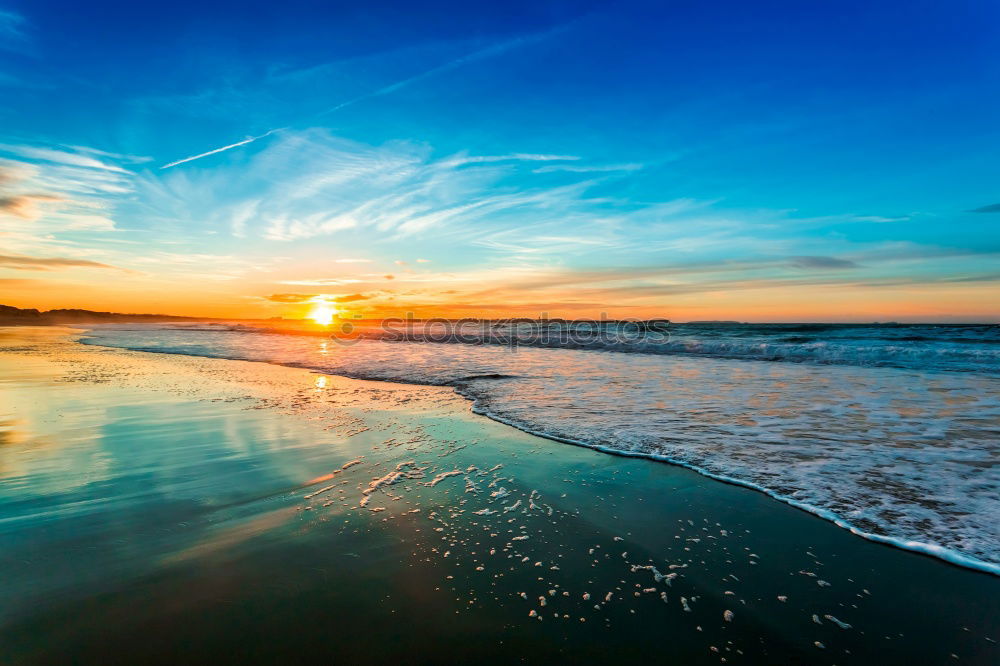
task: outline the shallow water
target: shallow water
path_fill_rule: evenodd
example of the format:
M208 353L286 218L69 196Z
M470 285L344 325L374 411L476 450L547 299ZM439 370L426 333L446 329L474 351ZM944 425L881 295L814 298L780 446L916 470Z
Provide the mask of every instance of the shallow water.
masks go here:
M85 338L90 343L183 354L267 361L356 377L454 386L474 401L477 411L527 431L616 452L636 454L683 464L707 474L751 486L875 538L996 573L1000 572L1000 347L996 327L724 327L687 329L661 344L689 350L683 354L607 351L603 346L578 349L360 340L344 345L325 337L275 334L246 327L170 326L98 327ZM827 363L835 347L837 363Z
M713 481L679 467L608 455L537 438L475 416L450 390L358 382L263 365L79 348L17 346L21 351L0 352L0 582L5 592L0 619L0 661L7 663L265 663L328 660L422 663L602 660L614 663L658 656L679 663L946 663L996 664L998 578L866 541L753 491Z

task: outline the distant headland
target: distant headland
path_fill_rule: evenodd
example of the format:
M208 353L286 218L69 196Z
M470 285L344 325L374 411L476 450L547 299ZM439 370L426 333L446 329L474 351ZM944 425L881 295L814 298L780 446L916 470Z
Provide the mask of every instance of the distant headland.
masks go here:
M25 309L0 304L0 325L33 325L37 326L91 323L136 322L185 321L205 320L200 318L160 314L130 314L94 311L82 309L57 309L46 311L41 311L33 308Z

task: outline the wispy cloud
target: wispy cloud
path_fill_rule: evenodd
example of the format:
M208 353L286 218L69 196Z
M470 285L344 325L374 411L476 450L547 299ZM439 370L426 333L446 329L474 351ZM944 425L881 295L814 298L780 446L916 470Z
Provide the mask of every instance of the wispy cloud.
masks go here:
M322 287L327 286L336 286L360 283L364 281L354 278L317 278L315 279L289 280L278 281L280 284L292 286Z
M497 56L519 47L540 41L565 30L567 26L560 26L544 32L521 36L482 48L416 74L390 83L368 92L352 97L316 114L315 118L320 118L367 100L391 94L423 81L478 61ZM167 169L207 157L253 143L285 128L276 128L255 136L162 165L160 169ZM574 157L535 155L514 157L514 159L559 159L578 159ZM483 157L484 161L491 159Z
M0 49L12 51L22 52L26 50L30 44L27 29L28 25L26 20L22 15L10 10L0 9Z
M487 163L520 161L531 162L574 161L581 160L580 156L551 154L513 153L512 154L479 156L459 155L441 161L441 166L448 167L455 167L470 164L482 164Z
M30 145L1 143L0 148L0 214L32 225L35 233L63 230L111 230L116 227L111 215L117 200L132 191L134 173L124 166L137 163L144 158L119 155L85 147Z
M40 161L93 169L99 169L124 173L128 173L125 169L118 165L107 163L85 154L52 148L27 145L0 144L0 151Z
M787 211L725 211L716 202L687 199L637 202L594 194L611 179L581 157L556 154L513 152L501 155L452 155L436 158L430 146L398 141L375 146L338 138L325 129L286 130L237 164L196 172L145 172L138 179L139 196L146 204L147 222L167 229L183 220L198 220L200 226L232 230L238 236L291 243L327 236L340 236L346 248L368 248L374 243L411 243L432 238L436 246L465 248L461 254L511 262L566 261L573 257L606 262L611 256L710 255L718 253L759 254L801 257L799 268L819 268L810 257L823 255L811 246L794 246L794 230L853 220L856 216L797 218ZM580 167L536 174L538 161ZM366 260L349 256L331 260L339 264L359 263ZM610 175L628 178L630 171Z
M0 196L0 214L6 214L28 220L34 220L41 216L42 212L38 204L63 201L62 197L49 194L24 194L22 195Z
M208 172L186 173L182 176L143 173L139 180L140 196L166 221L180 217L215 221L241 234L263 234L267 239L288 241L369 229L382 236L413 236L466 224L466 231L476 231L466 223L518 213L529 216L552 215L556 210L584 202L577 198L590 186L585 183L509 183L507 179L531 175L525 167L539 161L581 159L575 156L517 153L486 156L458 155L433 160L429 147L398 141L375 147L339 138L322 129L283 132L239 165L222 165ZM348 257L336 261L347 264L354 259Z
M927 246L895 247L868 242L851 243L842 236L815 233L818 228L875 221L854 213L807 218L789 210L730 210L719 201L684 198L639 201L607 192L627 192L629 187L611 189L639 169L609 170L582 157L554 153L458 154L436 155L430 145L399 141L373 145L342 139L324 129L284 130L270 141L252 146L246 159L204 170L145 171L135 177L146 223L161 229L207 229L239 235L241 243L257 244L271 253L316 257L311 263L298 261L271 283L272 304L319 296L330 300L361 293L357 308L368 312L402 303L475 304L603 303L626 307L650 307L667 299L777 288L801 289L849 285L890 289L896 279L911 284L940 284L946 262L963 263L946 253L932 257ZM986 282L981 270L958 272L972 282ZM426 257L447 268L439 273L414 257ZM321 243L331 248L333 257L322 258ZM368 255L383 263L371 268L356 268L372 262ZM385 273L398 257L398 273Z
M643 164L633 163L628 163L624 164L600 165L578 165L574 164L556 165L548 165L534 169L534 173L549 173L559 171L563 171L579 173L622 172L636 171L643 168Z
M321 116L333 113L363 101L395 92L425 80L475 62L500 55L514 49L546 39L565 30L567 26L560 26L544 32L519 37L494 44L459 57L409 77L404 78L369 92L344 101L322 112Z
M94 261L61 257L34 257L14 255L0 255L0 267L10 268L22 270L51 270L76 267L110 269L126 272L132 271L107 264Z

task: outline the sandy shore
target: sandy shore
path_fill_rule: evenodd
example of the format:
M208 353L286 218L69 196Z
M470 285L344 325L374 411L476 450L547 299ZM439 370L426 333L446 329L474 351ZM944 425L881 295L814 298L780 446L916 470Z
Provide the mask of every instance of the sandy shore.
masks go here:
M541 439L476 415L451 389L351 380L266 364L131 352L79 345L67 329L0 329L0 582L6 594L0 609L0 663L266 663L337 659L428 663L662 659L678 663L997 663L998 578L859 539L838 527L749 490L711 480L675 466L605 454Z

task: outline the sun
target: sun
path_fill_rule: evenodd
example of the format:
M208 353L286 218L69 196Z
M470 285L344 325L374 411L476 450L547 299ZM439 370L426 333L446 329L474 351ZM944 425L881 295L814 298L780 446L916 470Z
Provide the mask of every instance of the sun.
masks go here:
M325 326L330 325L339 312L336 309L331 307L325 303L317 303L311 311L308 317L318 324Z

